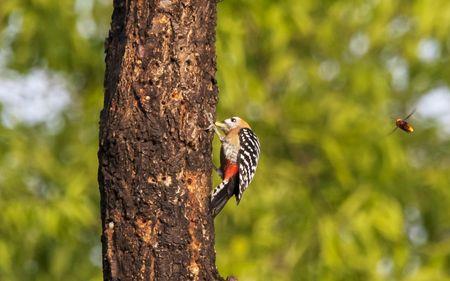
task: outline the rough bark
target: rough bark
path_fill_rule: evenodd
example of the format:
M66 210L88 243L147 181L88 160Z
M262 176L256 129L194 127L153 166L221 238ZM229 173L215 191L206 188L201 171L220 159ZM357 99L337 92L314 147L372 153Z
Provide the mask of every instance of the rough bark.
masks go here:
M209 213L209 195L211 188L211 145L213 133L203 130L208 124L207 114L214 114L217 98L215 47L216 1L203 0L115 0L110 33L105 45L106 50L105 98L100 123L99 178L101 201L103 259L104 280L221 280L215 266L214 235L213 221Z

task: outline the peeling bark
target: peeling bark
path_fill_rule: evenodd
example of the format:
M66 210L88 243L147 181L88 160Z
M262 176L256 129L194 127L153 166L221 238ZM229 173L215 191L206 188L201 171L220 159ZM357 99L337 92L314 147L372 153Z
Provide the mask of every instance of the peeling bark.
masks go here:
M101 203L103 258L103 268L104 280L222 280L215 267L214 234L213 220L209 214L209 195L211 187L211 145L213 133L204 130L208 125L208 114L214 115L217 99L215 47L216 2L195 0L129 0L125 1L115 0L110 33L106 43L105 99L100 121L99 180Z

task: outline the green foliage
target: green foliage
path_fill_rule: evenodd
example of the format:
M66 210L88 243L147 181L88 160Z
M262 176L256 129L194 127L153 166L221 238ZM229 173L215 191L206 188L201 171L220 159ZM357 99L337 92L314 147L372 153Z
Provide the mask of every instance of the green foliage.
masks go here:
M361 1L276 1L224 0L218 4L217 46L220 99L218 117L223 118L236 114L249 120L260 139L263 153L256 177L239 206L230 203L216 220L217 264L222 275L235 275L244 280L450 280L450 137L435 120L417 114L411 121L417 129L411 136L399 131L387 137L393 126L393 116L404 116L429 90L450 84L449 52L450 48L450 2L446 0L428 1L373 0ZM101 280L99 197L96 180L97 164L96 158L98 118L102 103L103 41L106 36L111 12L110 1L9 0L0 2L0 50L7 50L9 67L25 73L38 67L62 74L69 81L72 98L71 106L63 112L58 129L50 129L44 124L18 124L13 127L0 126L0 280ZM421 55L419 49L428 41L439 47L434 58Z

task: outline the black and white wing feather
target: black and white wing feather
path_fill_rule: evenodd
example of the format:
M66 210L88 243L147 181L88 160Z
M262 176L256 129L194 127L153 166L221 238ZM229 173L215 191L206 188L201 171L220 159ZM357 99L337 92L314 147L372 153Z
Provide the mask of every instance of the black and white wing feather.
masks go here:
M241 200L243 193L246 189L254 177L259 158L260 150L260 144L258 139L251 129L247 128L244 128L239 131L239 135L240 147L238 155L239 179L239 189L236 195L237 204Z

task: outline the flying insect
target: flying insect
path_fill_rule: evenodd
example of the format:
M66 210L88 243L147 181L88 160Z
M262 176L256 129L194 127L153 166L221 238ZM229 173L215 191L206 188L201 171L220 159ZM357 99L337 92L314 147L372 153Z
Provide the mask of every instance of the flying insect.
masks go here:
M413 126L409 123L407 121L415 112L415 108L410 114L403 119L399 118L398 117L395 121L395 126L396 126L390 134L394 133L398 128L408 133L410 133L414 132L414 130Z

